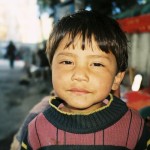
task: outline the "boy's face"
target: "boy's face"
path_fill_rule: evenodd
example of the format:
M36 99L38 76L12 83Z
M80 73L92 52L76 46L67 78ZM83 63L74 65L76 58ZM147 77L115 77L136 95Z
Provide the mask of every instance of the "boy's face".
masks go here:
M64 49L65 45L68 41L68 36L66 36L59 45L55 53L52 63L52 80L54 89L57 95L66 102L66 107L65 105L67 111L76 112L86 113L87 112L92 111L100 107L101 107L101 101L107 97L111 90L116 90L118 87L123 77L119 72L116 76L117 65L115 57L112 53L106 53L101 51L92 37L92 48L86 40L84 45L86 45L84 50L81 49L81 44L82 40L78 35L74 42L74 48L72 44L67 48Z

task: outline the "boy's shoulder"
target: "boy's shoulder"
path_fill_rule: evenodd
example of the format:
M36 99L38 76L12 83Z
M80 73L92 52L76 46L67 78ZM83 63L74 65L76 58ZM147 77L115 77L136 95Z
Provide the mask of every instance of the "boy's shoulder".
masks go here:
M132 121L133 119L135 120L142 121L140 122L144 121L144 117L143 119L138 110L133 109L129 107L127 113L128 117L129 115Z
M45 127L47 123L48 125L48 121L45 117L43 113L44 112L41 112L32 120L31 121L28 125L28 129L31 129L29 130L36 128L34 127L38 127L42 126L44 129L44 125Z
M139 131L142 131L144 127L144 119L142 118L137 110L132 110L134 109L129 108L125 115L123 117L123 122L122 123L127 125L127 126L131 133L131 131L134 131L135 133L139 133Z
M38 113L42 112L47 108L49 107L49 100L51 96L45 96L42 100L33 107L30 111L30 113Z
M131 110L133 117L143 119L138 110L137 110L130 108L129 109L130 112Z
M36 122L39 120L45 119L42 117L44 117L43 112L41 112L29 123Z
M142 127L144 126L144 120L140 114L138 110L133 109L127 106L126 102L125 102L121 99L117 97L114 96L115 103L118 105L120 104L120 107L123 106L121 109L124 107L126 107L126 111L119 121L120 121L125 124L128 123L131 125L129 126L137 127L135 126Z

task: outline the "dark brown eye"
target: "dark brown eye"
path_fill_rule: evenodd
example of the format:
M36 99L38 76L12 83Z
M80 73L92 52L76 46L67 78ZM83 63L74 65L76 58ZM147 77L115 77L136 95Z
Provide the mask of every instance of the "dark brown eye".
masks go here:
M73 63L70 61L62 61L61 64L64 64L69 65Z
M104 66L100 63L93 63L92 67L93 66L98 67Z

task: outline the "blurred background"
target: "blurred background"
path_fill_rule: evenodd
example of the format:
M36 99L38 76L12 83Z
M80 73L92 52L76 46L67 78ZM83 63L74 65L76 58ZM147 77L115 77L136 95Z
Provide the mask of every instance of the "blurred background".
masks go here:
M45 54L45 50L46 42L54 24L56 22L65 15L70 14L80 9L92 10L96 10L103 14L109 15L117 20L127 36L129 43L129 67L125 77L120 87L120 97L126 102L128 106L140 111L142 109L146 107L150 107L150 0L129 0L131 1L123 0L10 0L0 0L0 116L0 150L9 150L14 134L17 132L25 117L33 106L37 103L45 96L49 94L53 88L51 82L51 73L48 64L47 58Z

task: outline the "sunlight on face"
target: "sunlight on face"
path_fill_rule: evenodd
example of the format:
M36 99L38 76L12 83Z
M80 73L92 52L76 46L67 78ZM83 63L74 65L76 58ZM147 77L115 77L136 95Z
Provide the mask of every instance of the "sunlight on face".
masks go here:
M56 94L66 102L66 106L69 111L75 112L80 111L87 112L95 110L101 106L100 102L106 98L110 92L112 88L114 81L117 69L117 65L115 57L111 52L107 54L107 53L101 51L92 37L92 48L86 39L85 44L86 42L85 50L81 50L81 45L82 39L79 35L75 38L74 45L75 46L71 45L67 48L65 48L65 44L69 40L67 35L61 42L58 47L55 53L52 63L52 76L53 86Z

